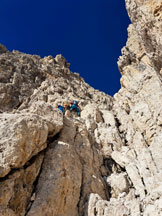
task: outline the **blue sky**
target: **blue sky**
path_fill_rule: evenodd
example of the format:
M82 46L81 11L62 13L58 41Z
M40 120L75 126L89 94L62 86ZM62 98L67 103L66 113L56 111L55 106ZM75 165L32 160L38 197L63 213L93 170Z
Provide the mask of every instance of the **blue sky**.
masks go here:
M54 56L61 53L71 64L70 71L79 73L89 84L95 88L103 91L110 95L112 95L118 91L120 87L120 74L117 65L117 60L121 53L121 48L125 45L127 38L127 27L130 22L125 8L125 4L124 0L45 0L1 0L0 25L1 23L0 43L4 44L9 50L15 49L30 54L37 54L42 57L50 55Z

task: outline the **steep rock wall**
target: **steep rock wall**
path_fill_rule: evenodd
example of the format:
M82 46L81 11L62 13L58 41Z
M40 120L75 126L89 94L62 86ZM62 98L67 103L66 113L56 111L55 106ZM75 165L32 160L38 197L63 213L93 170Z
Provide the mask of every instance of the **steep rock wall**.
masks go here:
M0 84L3 88L2 99L3 104L0 115L1 121L1 139L0 143L1 149L0 172L2 187L1 186L0 211L1 215L80 215L86 212L89 194L92 192L100 195L103 199L107 199L108 194L99 168L103 166L103 155L100 153L101 147L94 139L93 133L99 123L103 125L103 119L97 104L108 112L112 107L113 98L90 87L78 74L70 72L69 65L61 55L56 56L55 60L52 56L41 59L37 56L27 55L13 50L13 53L7 52L3 52L0 56L0 60L3 64L1 75L2 79ZM74 100L80 100L80 106L84 111L81 118L72 113L70 117L63 116L61 112L56 108L56 104ZM92 108L92 116L86 117L89 110L89 103ZM16 103L6 99L8 95L15 98ZM6 92L9 86L17 91ZM27 68L25 71L17 70L21 62L21 68ZM6 67L10 62L10 68ZM12 66L16 69L11 70ZM88 129L85 124L89 125ZM87 113L85 111L87 105ZM26 91L26 94L21 93ZM19 99L21 97L21 104ZM91 125L92 121L93 127Z
M132 22L128 29L128 40L126 45L122 50L122 54L118 62L119 69L122 75L121 82L121 88L113 98L91 87L76 73L72 73L69 69L69 64L60 54L54 58L50 56L42 59L38 56L29 55L16 51L10 52L1 44L0 49L0 138L0 216L46 216L127 216L149 216L162 214L162 187L161 183L162 173L162 96L161 73L162 42L161 1L145 0L126 0L127 10ZM81 117L77 117L75 111L64 116L55 106L71 100L78 100L82 110Z
M122 75L121 82L122 87L114 97L113 111L118 124L119 133L121 137L123 144L121 148L112 152L111 156L114 161L122 167L122 172L124 176L128 181L127 190L115 197L113 193L121 188L118 181L122 184L123 179L120 172L113 173L107 180L112 188L111 192L113 196L109 201L104 201L96 193L91 197L93 206L90 205L90 215L94 215L95 210L97 215L110 215L117 216L132 215L130 216L141 215L147 216L156 215L161 215L162 212L161 207L162 198L161 189L161 177L162 173L161 164L162 160L161 156L162 138L162 95L161 72L161 38L162 32L161 1L131 1L126 1L128 12L133 24L128 27L128 40L126 45L122 50L122 55L119 59L118 64L120 71Z

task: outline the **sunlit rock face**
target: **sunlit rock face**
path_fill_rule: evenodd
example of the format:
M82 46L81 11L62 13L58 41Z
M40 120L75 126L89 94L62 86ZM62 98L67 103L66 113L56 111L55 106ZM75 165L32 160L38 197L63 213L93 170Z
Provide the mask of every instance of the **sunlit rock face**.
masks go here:
M162 76L162 72L161 70L162 66L162 52L161 54L162 46L162 21L161 23L162 17L162 1L160 0L126 0L126 4L128 13L131 20L140 38L145 49L145 51L150 60L153 65L153 66L157 73L161 73Z
M126 0L126 6L132 23L128 28L128 38L126 46L122 50L122 55L118 61L118 66L122 75L121 82L121 89L112 97L89 86L79 74L70 72L69 65L61 54L55 57L49 56L42 59L38 56L28 55L17 51L9 52L4 46L0 45L0 179L0 216L120 216L149 216L162 214L162 87L161 83L162 59L162 42L161 38L162 32L162 10L161 1ZM74 112L67 111L64 115L57 109L57 105L73 101L77 100L81 109L81 117Z
M10 52L2 45L3 51L0 55L0 107L1 111L0 116L0 179L0 215L6 216L14 215L19 216L28 215L62 215L73 216L86 214L87 210L89 195L95 193L102 197L103 200L107 200L109 195L103 175L107 176L107 171L104 165L104 160L103 149L110 156L110 147L107 143L108 140L116 140L117 145L120 138L115 125L114 117L112 112L113 98L91 87L76 73L72 73L69 69L69 65L61 55L57 55L56 58L49 56L42 59L38 56L29 55L16 51ZM72 101L77 99L82 111L79 118L74 111L64 115L57 109L57 105ZM114 138L111 135L111 131L109 128L109 136L106 136L106 128L109 121L112 126ZM102 137L96 134L103 132Z

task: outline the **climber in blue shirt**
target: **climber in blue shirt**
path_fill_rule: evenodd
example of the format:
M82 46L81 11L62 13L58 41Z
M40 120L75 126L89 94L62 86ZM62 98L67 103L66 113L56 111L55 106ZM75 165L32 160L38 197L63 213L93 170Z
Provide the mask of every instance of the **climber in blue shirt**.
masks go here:
M75 110L76 111L78 116L80 116L80 109L78 105L78 102L74 100L70 108L70 112L71 111Z
M57 104L57 108L64 114L65 114L65 110L64 106L58 105Z

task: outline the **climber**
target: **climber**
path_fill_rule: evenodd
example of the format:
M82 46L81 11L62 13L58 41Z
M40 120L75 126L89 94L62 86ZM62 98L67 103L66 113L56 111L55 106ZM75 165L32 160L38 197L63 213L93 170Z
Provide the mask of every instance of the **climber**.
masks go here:
M70 111L76 110L74 111L76 111L78 116L80 116L80 109L78 105L78 102L74 100L71 104Z
M68 110L70 110L70 104L67 102L65 102L64 105L65 111Z
M65 107L60 105L57 105L57 107L64 115L65 113Z

